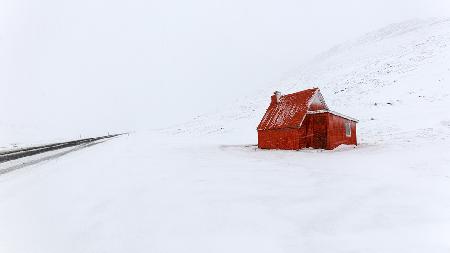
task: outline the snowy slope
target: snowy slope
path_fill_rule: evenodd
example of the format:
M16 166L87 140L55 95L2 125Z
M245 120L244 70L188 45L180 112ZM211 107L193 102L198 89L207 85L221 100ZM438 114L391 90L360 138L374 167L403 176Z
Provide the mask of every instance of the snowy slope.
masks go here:
M449 90L450 72L450 20L424 20L393 25L334 48L294 72L281 82L238 101L226 111L198 117L193 121L168 130L141 132L71 153L57 159L21 168L0 176L0 251L13 253L44 252L284 252L450 252L450 218L450 117L447 111L450 106ZM284 92L296 91L311 86L320 87L329 106L333 109L360 119L359 130L361 145L356 148L343 147L333 151L266 151L256 149L256 126L266 107L274 87Z
M254 131L268 105L272 91L277 90L289 93L312 87L319 87L324 95L327 104L334 110L360 119L359 129L361 141L372 143L380 141L391 141L392 135L412 138L432 127L436 131L447 131L450 120L450 116L446 116L446 109L450 104L450 20L432 19L430 20L414 20L389 26L377 31L369 33L360 38L337 46L327 51L288 75L281 81L268 88L238 101L226 111L215 114L199 116L189 123L175 127L175 132L198 134L224 133L231 132L237 133L242 132L251 137L248 141L255 143Z

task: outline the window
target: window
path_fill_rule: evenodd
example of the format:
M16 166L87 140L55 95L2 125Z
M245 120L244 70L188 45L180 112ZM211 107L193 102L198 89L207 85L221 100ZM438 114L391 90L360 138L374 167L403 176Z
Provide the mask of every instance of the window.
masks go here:
M350 122L345 122L345 132L347 137L350 137L351 135L351 126Z

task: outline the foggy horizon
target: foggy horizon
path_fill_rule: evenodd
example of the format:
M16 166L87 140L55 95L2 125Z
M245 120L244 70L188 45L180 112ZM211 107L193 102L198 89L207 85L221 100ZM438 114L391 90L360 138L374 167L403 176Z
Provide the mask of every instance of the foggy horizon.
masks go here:
M189 1L149 2L136 0L127 2L91 1L6 1L1 1L0 49L1 85L4 91L1 96L2 124L46 129L51 132L86 134L119 129L138 130L163 127L183 122L195 116L222 108L235 101L237 96L250 95L256 90L274 84L288 72L294 70L316 55L336 45L391 24L411 19L448 16L450 5L447 1L435 1L433 5L426 1L347 1L336 3L332 1L285 1L279 2L261 1Z

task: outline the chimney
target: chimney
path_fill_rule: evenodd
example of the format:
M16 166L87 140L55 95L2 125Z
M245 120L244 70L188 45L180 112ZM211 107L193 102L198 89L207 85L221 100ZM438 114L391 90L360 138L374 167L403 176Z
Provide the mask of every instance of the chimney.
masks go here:
M277 91L276 92L275 90L274 95L271 96L271 103L274 104L279 103L280 101L281 96L281 92Z

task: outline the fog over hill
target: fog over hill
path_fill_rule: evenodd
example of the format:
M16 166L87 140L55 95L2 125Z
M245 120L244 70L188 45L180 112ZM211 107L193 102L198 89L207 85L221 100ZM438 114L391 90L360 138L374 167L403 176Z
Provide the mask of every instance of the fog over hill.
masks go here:
M261 1L257 0L198 0L184 1L136 0L122 1L88 0L68 1L0 0L0 115L0 146L16 143L44 142L106 134L110 132L137 131L165 127L187 121L195 116L219 110L243 96L250 96L242 106L249 106L258 97L254 91L270 84L282 90L279 80L283 73L306 62L315 55L334 45L389 24L417 17L447 17L450 12L450 2L446 0L318 0L314 1L302 0ZM301 70L295 70L291 76L300 77ZM268 97L265 93L258 96L262 99ZM294 83L307 86L316 84Z

